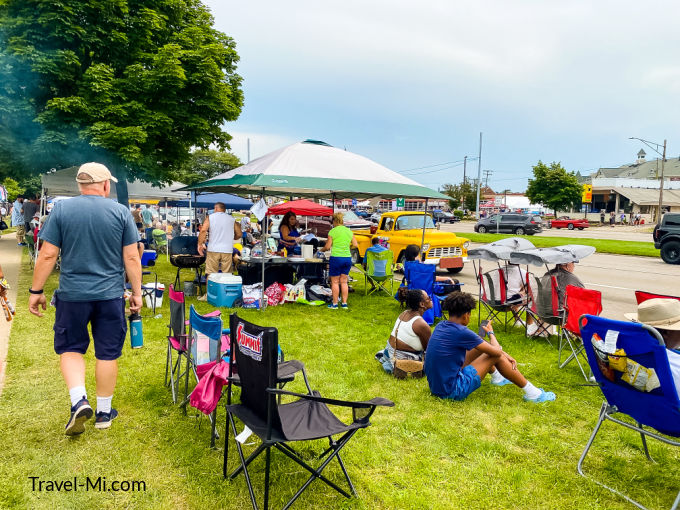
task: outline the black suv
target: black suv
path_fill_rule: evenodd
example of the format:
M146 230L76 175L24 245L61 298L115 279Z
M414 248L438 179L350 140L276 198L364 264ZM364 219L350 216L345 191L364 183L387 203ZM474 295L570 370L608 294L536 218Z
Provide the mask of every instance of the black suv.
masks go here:
M660 249L661 257L665 263L674 264L680 264L680 214L676 213L667 213L662 216L661 222L654 227L653 236L655 248Z
M532 235L536 233L542 232L542 221L540 216L524 214L503 213L484 218L479 220L473 229L480 233L513 233L517 235Z

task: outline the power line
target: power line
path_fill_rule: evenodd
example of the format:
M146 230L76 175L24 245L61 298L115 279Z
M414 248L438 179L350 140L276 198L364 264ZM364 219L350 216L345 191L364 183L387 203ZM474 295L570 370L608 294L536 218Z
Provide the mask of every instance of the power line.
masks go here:
M418 175L430 173L434 173L440 171L460 166L464 164L464 159L456 161L436 164L434 165L428 165L398 172L403 175ZM430 170L423 172L418 172L417 170L432 168L437 166L441 166L443 167L434 170ZM467 158L468 161L472 161L478 158Z

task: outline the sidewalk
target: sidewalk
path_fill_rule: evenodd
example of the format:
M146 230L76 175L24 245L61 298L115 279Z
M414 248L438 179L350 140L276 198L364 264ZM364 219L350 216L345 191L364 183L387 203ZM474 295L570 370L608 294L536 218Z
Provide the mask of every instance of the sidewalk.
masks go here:
M8 281L11 287L8 294L10 301L16 305L18 281L21 259L23 248L17 246L16 235L12 233L0 237L0 263L2 266L4 274ZM3 314L0 318L0 396L4 385L6 365L6 360L8 349L8 344L12 322L6 322ZM17 314L24 314L29 312L26 309L22 310L17 307Z

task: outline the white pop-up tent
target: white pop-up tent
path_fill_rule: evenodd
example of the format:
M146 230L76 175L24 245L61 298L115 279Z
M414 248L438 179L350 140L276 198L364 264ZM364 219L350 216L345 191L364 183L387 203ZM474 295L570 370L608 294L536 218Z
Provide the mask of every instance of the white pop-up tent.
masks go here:
M269 195L306 197L369 198L380 196L392 198L403 197L448 199L449 197L420 184L365 157L318 141L305 140L274 151L239 167L192 186L190 189L239 194L261 194L264 190Z
M185 191L180 192L174 191L184 186L184 183L174 182L168 186L162 187L157 187L149 183L136 180L128 183L128 193L130 201L139 200L156 200L160 201L167 200L184 200L188 198L189 194ZM75 196L79 195L76 179L78 167L76 166L44 174L41 177L43 191L43 195L58 196ZM117 197L115 185L111 187L110 198L116 199Z

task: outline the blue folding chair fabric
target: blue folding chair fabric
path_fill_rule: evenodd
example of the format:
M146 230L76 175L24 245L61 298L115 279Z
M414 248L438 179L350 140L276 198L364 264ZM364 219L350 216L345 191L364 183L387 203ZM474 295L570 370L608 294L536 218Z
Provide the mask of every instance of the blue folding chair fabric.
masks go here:
M638 323L617 321L591 315L583 315L580 319L580 333L592 372L606 399L600 411L598 421L577 465L578 473L585 477L582 466L586 456L603 422L607 420L640 433L646 457L651 460L645 438L650 437L673 446L680 446L680 442L672 440L668 437L680 438L680 400L678 396L679 384L675 381L669 360L670 355L676 355L665 347L663 339L656 329ZM640 508L645 507L619 491L591 478L597 484L604 487ZM635 420L636 424L613 417L618 413L626 414ZM672 508L677 508L680 501L679 491ZM653 432L650 427L664 435Z
M222 341L222 320L220 316L216 316L206 317L199 314L192 305L190 310L191 342L191 357L195 365L200 365L218 359Z
M432 264L426 264L413 261L409 262L405 262L403 267L404 279L408 288L424 290L432 300L434 306L423 314L423 319L430 325L434 324L435 319L442 317L441 303L434 292L436 273L436 266Z

